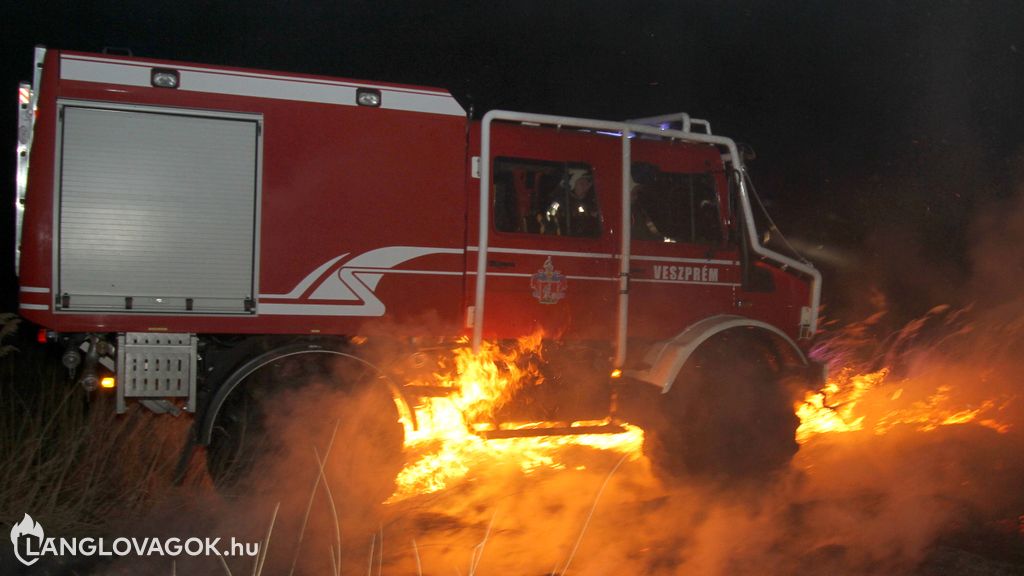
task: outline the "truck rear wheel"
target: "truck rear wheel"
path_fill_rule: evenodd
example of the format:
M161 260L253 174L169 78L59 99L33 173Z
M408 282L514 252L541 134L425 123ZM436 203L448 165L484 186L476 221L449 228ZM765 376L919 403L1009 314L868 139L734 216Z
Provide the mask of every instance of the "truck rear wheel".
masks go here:
M251 362L238 369L249 371L226 398L214 421L207 453L207 468L215 484L224 493L239 493L264 489L275 482L276 474L309 474L312 479L318 472L316 454L325 459L325 475L330 482L340 482L347 497L379 502L390 494L395 476L403 465L402 452L404 429L386 381L376 369L358 358L336 350L298 347L271 358L254 369Z
M799 447L794 439L798 424L785 372L770 346L747 334L727 332L702 345L687 362L669 392L662 397L663 402L655 425L649 427L646 435L645 450L658 471L669 478L700 477L722 480L762 479L787 466Z

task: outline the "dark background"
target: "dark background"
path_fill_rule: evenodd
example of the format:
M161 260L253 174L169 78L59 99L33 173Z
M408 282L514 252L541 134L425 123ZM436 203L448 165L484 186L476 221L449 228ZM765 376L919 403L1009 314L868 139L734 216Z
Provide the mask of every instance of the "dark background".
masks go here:
M977 214L1008 206L1024 170L1024 3L1017 0L806 1L622 2L595 1L433 2L318 2L254 1L241 3L148 1L10 2L3 10L2 69L0 133L7 136L10 153L0 157L8 200L2 203L3 309L14 310L14 281L11 269L17 82L30 79L33 45L96 52L108 47L129 48L139 56L446 87L478 116L492 108L617 119L684 111L710 121L715 132L751 145L759 156L750 166L758 189L784 232L826 272L825 300L834 315L863 313L871 287L885 293L894 309L910 316L941 302L964 303L966 280L973 274L972 241L984 231ZM1019 267L1020 253L1005 256Z

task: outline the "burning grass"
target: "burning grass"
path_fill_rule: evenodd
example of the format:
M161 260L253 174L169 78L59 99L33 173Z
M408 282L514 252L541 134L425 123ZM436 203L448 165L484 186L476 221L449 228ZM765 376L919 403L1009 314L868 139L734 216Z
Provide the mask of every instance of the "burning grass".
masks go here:
M803 401L794 405L801 422L796 435L799 443L806 443L817 435L850 432L866 429L881 436L899 427L908 426L919 432L933 431L940 427L975 423L1004 434L1013 428L1011 413L1020 408L1020 391L1006 380L1009 372L1015 369L1018 325L1014 322L972 318L970 311L939 306L884 339L871 338L872 333L884 314L875 314L863 322L846 327L821 340L817 352L834 373L821 390L807 392Z
M640 428L626 424L623 432L612 434L591 434L510 438L485 440L475 432L495 428L486 421L511 398L520 387L539 384L543 378L535 362L541 360L542 332L522 338L510 349L486 341L477 353L464 341L454 354L454 367L434 373L437 385L454 390L451 396L427 398L416 408L417 428L406 420L406 450L412 457L410 463L398 474L396 491L389 501L396 502L409 497L442 490L452 482L464 476L473 468L514 465L527 474L540 469L563 469L568 466L559 454L571 446L582 446L619 453L635 461L642 456L643 433ZM567 423L569 427L607 426L611 420ZM543 427L545 423L534 422L512 425L520 430Z
M725 487L685 478L675 486L665 486L640 454L638 432L627 441L614 435L484 441L470 432L473 412L486 423L485 397L505 398L513 371L532 372L521 352L493 349L481 357L468 356L440 381L467 393L447 406L426 402L417 415L421 426L406 437L410 456L403 474L420 473L412 488L382 507L371 506L346 487L373 447L353 445L346 419L328 418L324 427L297 416L311 405L334 415L338 397L315 391L277 407L276 433L293 449L259 470L269 489L229 501L215 497L205 485L175 492L166 486L179 435L171 442L138 442L152 422L143 412L119 419L96 403L85 410L80 393L61 385L45 404L31 404L20 396L3 396L5 451L15 462L5 469L4 512L18 517L29 509L52 531L108 529L110 520L136 515L138 530L161 526L269 542L255 566L265 574L502 574L507 573L570 574L733 575L819 573L849 575L950 573L953 565L982 574L1013 574L1024 565L1024 473L1020 379L1024 374L1018 325L1006 314L986 316L944 308L889 336L876 320L831 332L816 352L832 364L833 379L795 408L802 418L801 447L790 470L765 484ZM253 559L178 559L126 559L114 565L91 568L90 574L252 573Z

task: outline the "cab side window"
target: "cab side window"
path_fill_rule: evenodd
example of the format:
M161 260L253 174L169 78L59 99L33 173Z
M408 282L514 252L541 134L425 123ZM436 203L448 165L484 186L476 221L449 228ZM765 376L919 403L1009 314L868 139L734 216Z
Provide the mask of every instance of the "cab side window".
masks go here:
M593 238L601 235L601 216L598 205L592 167L585 163L554 162L514 158L497 158L494 163L493 180L494 206L494 223L498 231L507 232Z
M705 173L699 174L662 172L651 164L633 164L632 215L632 238L639 240L675 243L719 244L723 239L718 201L713 175Z

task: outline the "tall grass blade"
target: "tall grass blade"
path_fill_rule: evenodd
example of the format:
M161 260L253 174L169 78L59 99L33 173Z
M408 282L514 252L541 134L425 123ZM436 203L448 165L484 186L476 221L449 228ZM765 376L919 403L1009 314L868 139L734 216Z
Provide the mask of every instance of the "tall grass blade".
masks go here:
M289 576L293 576L295 571L305 533L315 496L323 475L322 466L320 466L312 487L300 528L296 544L295 551L289 572ZM330 456L336 436L336 434L340 421L336 421L324 456L325 460ZM334 574L340 574L340 566L335 566ZM332 549L332 561L334 551Z
M592 519L598 503L604 491L612 477L629 456L629 453L623 455L620 459L607 475L602 484L595 497L587 517L573 548L564 566L559 574L565 575L578 550L587 529Z

